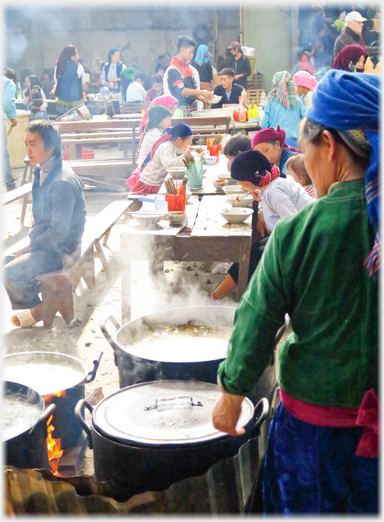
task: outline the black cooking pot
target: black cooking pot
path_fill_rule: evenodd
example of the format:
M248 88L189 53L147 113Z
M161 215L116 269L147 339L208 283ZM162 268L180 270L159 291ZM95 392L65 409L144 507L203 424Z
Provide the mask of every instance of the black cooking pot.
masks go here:
M106 483L109 494L118 501L125 501L133 495L148 491L163 491L175 482L191 476L198 476L206 473L211 466L222 459L234 456L242 445L250 438L258 436L260 427L269 412L269 404L267 399L262 399L255 408L249 399L243 399L242 412L238 426L244 426L246 431L242 436L233 437L214 429L212 422L212 411L221 393L218 386L208 383L189 381L156 381L134 385L118 391L101 401L94 409L84 399L77 404L75 411L79 421L89 437L90 445L94 451L94 463L96 480ZM84 420L84 411L86 407L92 414L92 426L90 430Z
M75 446L80 436L82 431L74 417L74 409L78 401L85 397L85 384L94 380L103 352L98 352L93 362L94 366L92 371L88 371L87 365L78 358L57 352L29 351L6 355L3 359L4 375L7 380L20 383L35 390L43 397L46 404L56 404L57 408L54 414L52 423L55 428L52 433L52 438L61 439L61 449L67 449ZM59 396L51 395L62 391L66 393Z
M215 326L219 331L221 326L232 327L236 310L236 307L208 306L196 306L171 309L149 314L129 322L122 328L113 316L108 316L100 326L102 332L114 351L114 359L119 372L120 388L143 382L158 380L192 380L215 383L217 382L217 370L219 365L226 357L228 339L223 339L222 348L210 354L210 342L208 338L204 345L204 353L194 355L191 351L186 353L181 342L180 347L174 354L170 360L169 354L160 348L155 358L150 358L135 350L135 343L140 336L149 327L158 325L167 326L184 325ZM106 327L109 320L117 330L115 338L111 336ZM201 348L201 340L196 348Z
M19 468L24 469L42 468L49 469L48 453L47 448L47 421L51 415L55 412L56 407L53 403L46 410L43 398L34 390L21 384L8 381L4 381L3 410L3 441L5 449L5 458L6 464Z

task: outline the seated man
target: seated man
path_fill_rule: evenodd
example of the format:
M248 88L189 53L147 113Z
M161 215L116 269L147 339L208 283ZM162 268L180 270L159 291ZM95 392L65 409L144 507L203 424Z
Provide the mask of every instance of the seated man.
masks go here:
M224 104L239 104L239 98L241 95L243 87L241 85L234 83L234 73L233 69L225 68L220 72L221 84L216 86L214 90L214 94L223 97L217 104L213 104L211 108L222 108Z
M68 165L61 158L61 143L59 131L52 122L43 120L30 123L27 129L25 140L28 157L31 163L36 166L32 190L33 202L32 208L33 221L29 234L30 244L5 259L5 266L3 270L3 282L11 302L13 310L24 310L12 316L12 322L15 326L22 327L30 326L42 320L42 303L39 297L39 288L36 276L66 268L72 264L79 258L81 251L81 242L85 224L86 208L81 181Z

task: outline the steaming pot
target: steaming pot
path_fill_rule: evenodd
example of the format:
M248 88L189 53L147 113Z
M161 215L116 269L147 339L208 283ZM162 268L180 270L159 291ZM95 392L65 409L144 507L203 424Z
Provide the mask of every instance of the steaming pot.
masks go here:
M118 391L104 399L93 409L84 399L76 405L77 418L88 435L94 451L95 476L98 481L103 483L109 495L119 501L125 501L134 495L149 491L161 491L167 489L171 484L188 477L201 475L207 472L211 466L222 459L233 457L246 441L259 435L261 425L268 415L269 403L264 397L255 408L249 399L244 399L238 425L245 428L245 434L235 437L219 431L212 425L212 411L221 393L218 386L208 383L189 381L158 381L134 385ZM88 427L84 420L84 411L86 407L92 414L92 428Z
M47 421L56 409L56 405L52 404L46 409L42 396L31 388L15 382L5 381L3 385L3 439L6 464L22 469L29 468L42 468L49 469L47 445Z
M217 349L214 356L210 355L209 347L209 339L205 340L207 348L203 356L199 355L193 361L191 356L187 362L183 360L182 349L175 354L171 362L159 348L157 357L152 359L137 355L133 349L134 339L140 338L140 332L147 326L153 326L157 324L173 326L186 324L204 326L216 325L219 330L221 325L232 327L236 310L236 307L206 306L195 306L166 310L146 315L131 321L121 327L113 316L108 316L101 325L101 330L114 351L114 360L119 372L120 388L143 382L168 379L177 380L194 380L217 384L217 370L219 365L226 357L227 341L223 340L222 351L218 354ZM118 331L113 339L106 326L110 321Z

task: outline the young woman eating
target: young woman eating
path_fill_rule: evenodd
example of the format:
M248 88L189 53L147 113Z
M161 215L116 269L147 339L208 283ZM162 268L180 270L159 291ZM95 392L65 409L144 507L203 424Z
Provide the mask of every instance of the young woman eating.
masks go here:
M149 116L149 110L155 106L159 105L164 107L170 110L172 116L173 116L178 106L178 100L174 96L168 95L163 95L154 99L148 108L144 115L140 124L139 128L140 136L146 129Z
M171 127L171 112L164 107L159 105L152 107L149 111L149 117L147 127L148 130L142 134L139 145L138 167L127 180L127 186L133 188L139 179L140 175L142 171L141 167L156 142L167 128Z
M157 140L142 166L142 171L138 180L131 190L130 194L139 194L144 195L157 194L167 174L167 169L175 167L184 167L184 160L192 155L188 149L192 142L192 131L190 127L183 123L178 123L175 127L167 129L161 137Z

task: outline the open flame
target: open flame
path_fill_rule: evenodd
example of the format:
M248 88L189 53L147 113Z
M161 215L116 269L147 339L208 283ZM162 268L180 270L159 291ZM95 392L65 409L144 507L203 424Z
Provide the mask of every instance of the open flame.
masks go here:
M56 427L52 423L53 415L51 415L47 422L47 439L48 459L50 463L52 473L57 474L58 472L58 459L60 459L63 453L63 450L61 450L61 439L55 439L52 437L52 433ZM46 395L44 399L47 406L49 405L53 397L59 397L66 394L63 390L59 392L54 394Z

